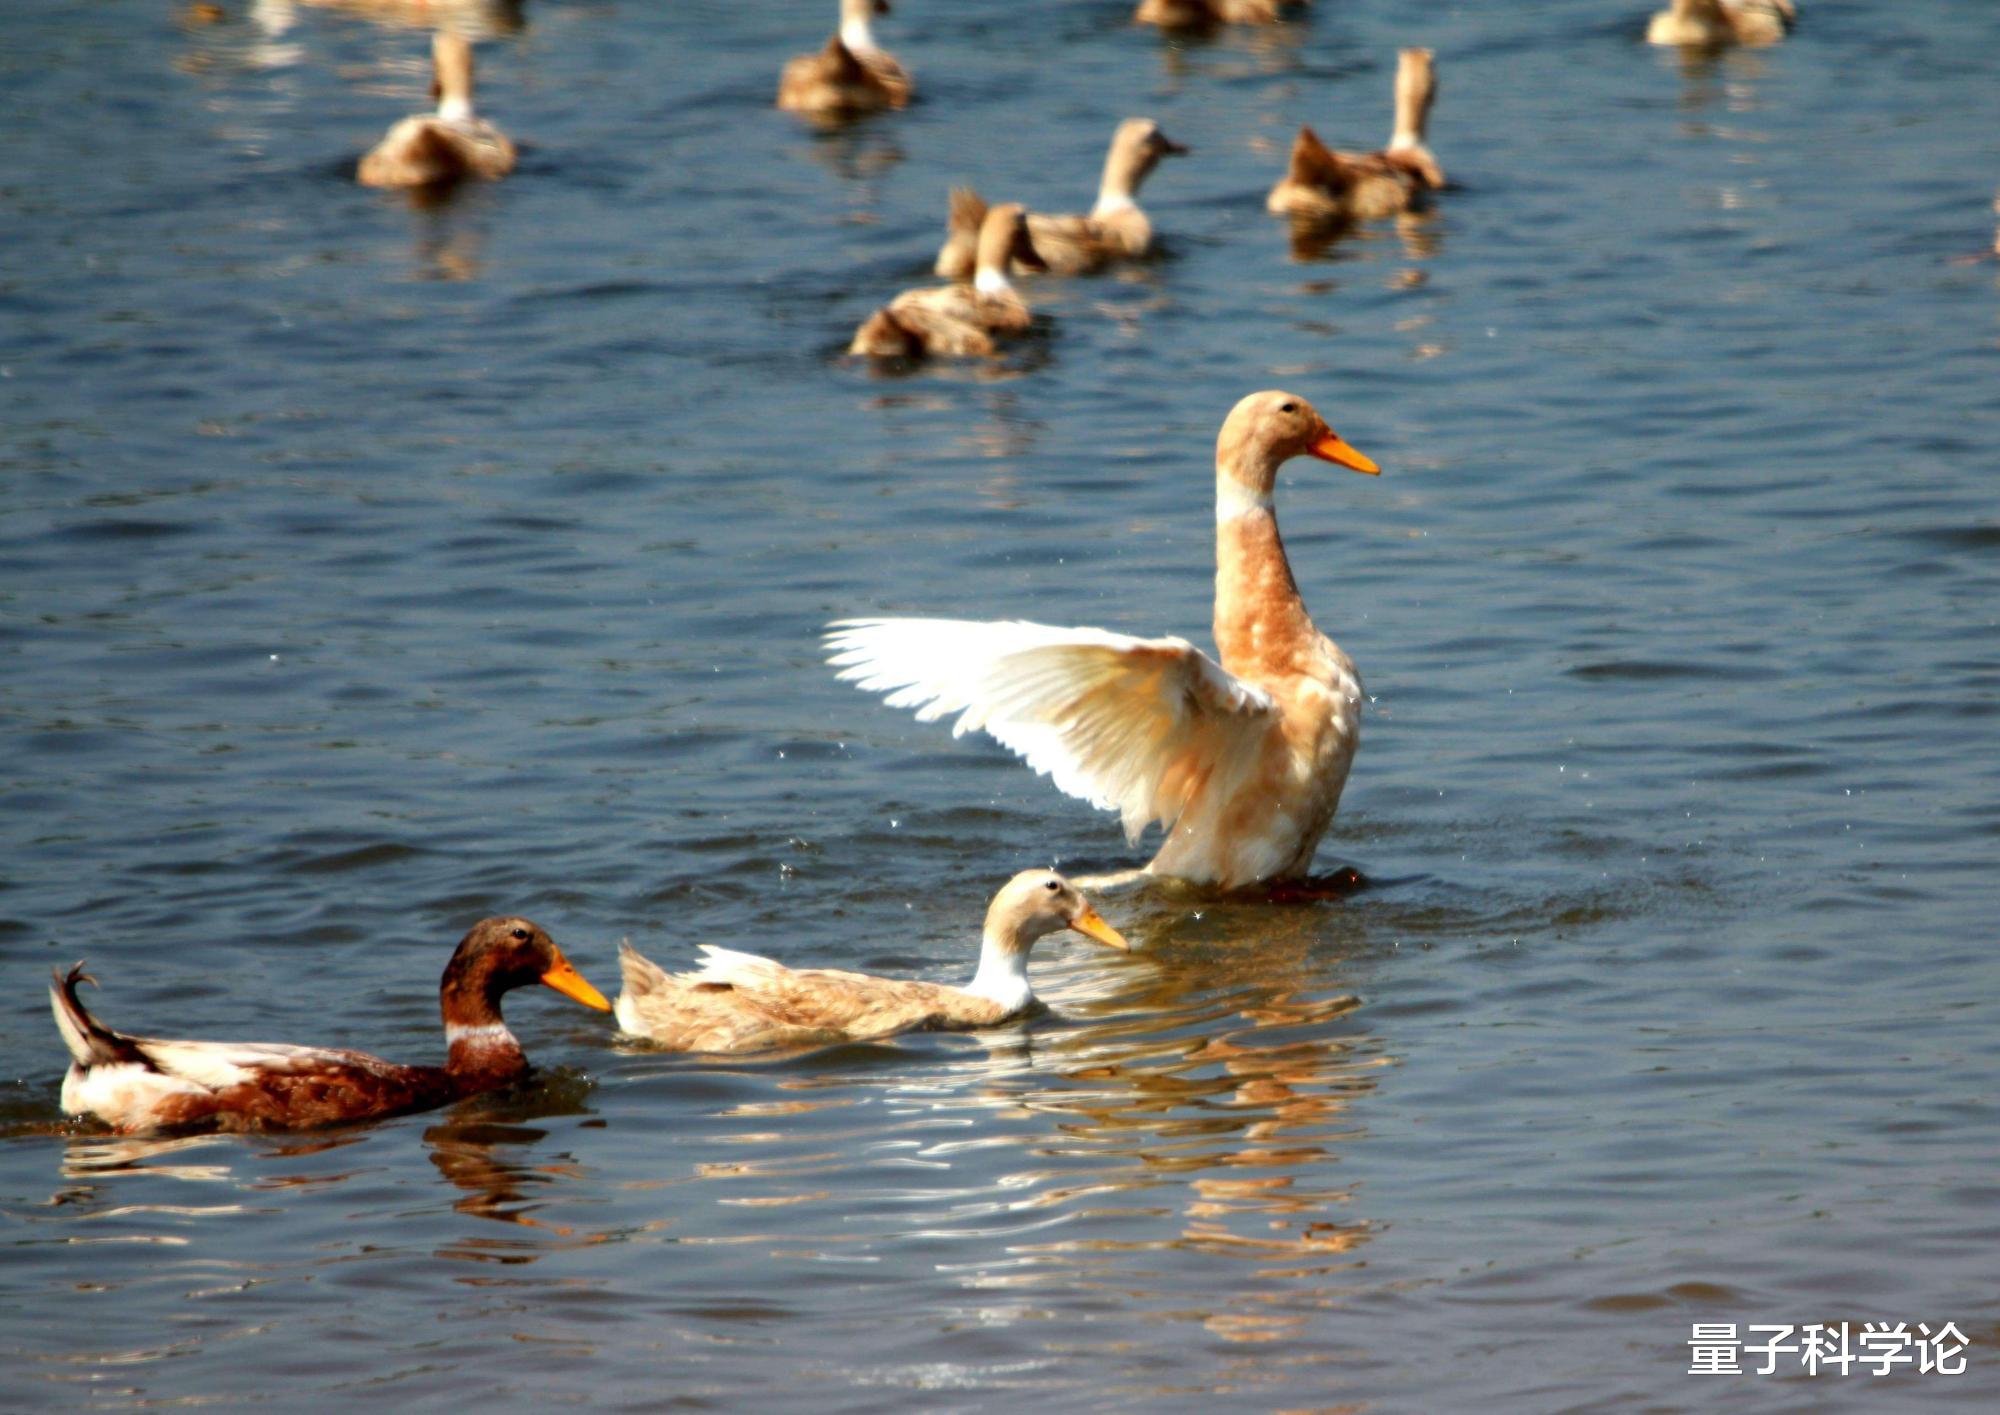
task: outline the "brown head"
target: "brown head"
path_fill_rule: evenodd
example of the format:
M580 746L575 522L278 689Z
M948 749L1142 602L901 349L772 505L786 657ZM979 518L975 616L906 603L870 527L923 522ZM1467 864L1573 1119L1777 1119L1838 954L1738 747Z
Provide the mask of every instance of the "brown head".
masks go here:
M1129 951L1131 945L1100 916L1083 894L1058 873L1050 870L1031 870L1016 874L993 898L986 917L985 936L989 946L998 945L1010 951L1025 954L1039 938L1066 928L1113 948Z
M480 1027L500 1020L500 997L514 988L541 983L591 1008L610 1011L610 1003L574 969L544 930L528 919L512 916L496 916L479 921L463 938L446 966L440 985L441 1006L446 1027Z
M1336 435L1309 402L1292 394L1275 390L1250 394L1234 405L1218 435L1216 458L1219 493L1225 482L1258 499L1269 498L1278 467L1297 456L1309 456L1374 476L1380 467Z
M1048 269L1046 263L1035 249L1029 237L1025 207L1018 203L1005 203L989 209L982 223L977 246L975 273L979 275L993 274L1003 280L1011 262L1017 262L1026 269L1039 271Z

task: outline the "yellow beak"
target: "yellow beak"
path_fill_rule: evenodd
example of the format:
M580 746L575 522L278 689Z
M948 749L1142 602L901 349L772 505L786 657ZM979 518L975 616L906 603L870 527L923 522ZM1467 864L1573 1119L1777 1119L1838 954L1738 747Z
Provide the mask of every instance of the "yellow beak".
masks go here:
M568 997L586 1006L599 1010L611 1011L611 1003L574 968L558 951L555 964L540 977L541 982Z
M1124 951L1131 951L1130 943L1103 919L1092 906L1086 904L1078 914L1069 921L1069 928L1107 946Z
M1361 473L1378 476L1380 469L1377 464L1353 448L1329 429L1307 448L1310 455L1318 459L1342 465Z

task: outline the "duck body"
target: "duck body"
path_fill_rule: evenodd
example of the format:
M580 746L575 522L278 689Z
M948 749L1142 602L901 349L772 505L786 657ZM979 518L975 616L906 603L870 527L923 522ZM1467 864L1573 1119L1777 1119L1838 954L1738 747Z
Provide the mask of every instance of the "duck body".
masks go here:
M793 57L781 72L776 107L816 118L835 120L906 107L913 93L913 84L902 64L875 43L870 21L874 15L889 13L887 0L841 0L841 27L819 52Z
M1154 228L1137 201L1138 189L1163 156L1185 154L1189 149L1167 138L1153 119L1126 119L1114 133L1096 201L1090 213L1055 215L1031 212L1026 216L1029 241L1048 272L1060 275L1091 274L1118 262L1143 258L1151 252ZM968 187L953 190L946 239L933 269L947 279L966 279L974 272L977 237L988 207Z
M1651 17L1646 40L1653 45L1716 49L1736 45L1763 47L1783 41L1796 21L1796 10L1792 0L1675 0L1671 7Z
M465 179L498 180L514 170L518 155L515 144L493 124L474 113L472 106L472 63L470 43L456 32L440 31L433 36L433 54L439 105L435 114L416 114L399 121L360 161L356 175L362 185L383 188L416 188L448 185Z
M1043 265L1028 236L1024 209L1018 204L1007 204L987 210L981 223L976 272L972 281L903 291L861 324L849 345L848 353L878 357L981 356L996 353L1005 338L1025 332L1032 326L1032 313L1007 276L1008 267L1016 260L1035 270Z
M693 973L670 974L625 944L621 949L623 986L614 1010L621 1029L674 1051L739 1052L877 1039L917 1030L966 1029L996 1025L1026 1013L1037 1005L1025 971L1027 956L1037 938L1068 927L1116 948L1128 947L1073 886L1051 871L1024 871L999 892L989 906L977 974L965 987L826 969L795 969L761 956L704 944L702 967Z
M528 1061L500 1015L500 994L531 982L541 982L586 1005L608 1011L610 1004L576 972L542 930L525 919L498 917L477 923L459 944L439 986L449 1048L444 1066L403 1065L354 1050L271 1043L171 1040L124 1034L104 1026L81 1004L77 986L88 979L80 964L57 977L50 991L55 1020L73 1060L60 1091L65 1114L94 1116L123 1133L196 1129L235 1131L303 1129L373 1119L428 1109L511 1084L529 1073Z
M1444 173L1426 144L1428 115L1437 90L1432 52L1423 48L1400 50L1395 93L1395 123L1389 144L1379 152L1360 154L1338 152L1326 146L1310 126L1302 126L1294 142L1286 173L1267 194L1267 211L1324 222L1373 220L1409 211L1420 205L1427 193L1445 186Z
M1299 592L1276 524L1271 495L1278 467L1295 455L1308 455L1372 474L1376 465L1344 443L1303 399L1273 390L1241 399L1222 426L1216 453L1217 564L1214 627L1219 662L1181 638L1142 639L1100 630L1025 623L903 619L849 620L831 626L826 643L841 677L931 721L956 712L955 735L982 728L1069 794L1120 813L1129 841L1157 822L1168 832L1145 872L1227 890L1301 878L1338 807L1359 737L1361 682L1349 657L1314 625Z
M1272 25L1280 21L1285 0L1141 0L1133 16L1134 22L1179 31L1200 31L1227 25Z

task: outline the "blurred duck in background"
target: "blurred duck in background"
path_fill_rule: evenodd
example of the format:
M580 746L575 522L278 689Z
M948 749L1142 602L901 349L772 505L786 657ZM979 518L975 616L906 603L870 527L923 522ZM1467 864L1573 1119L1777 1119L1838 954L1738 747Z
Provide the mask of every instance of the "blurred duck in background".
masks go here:
M1646 39L1654 45L1717 49L1733 45L1766 46L1782 42L1797 19L1793 0L1672 0L1671 7L1652 16Z
M474 41L518 32L526 27L521 0L302 0L312 7L336 10L385 27L431 31L444 25ZM256 0L260 6L277 3L290 4L292 0Z
M516 145L489 122L473 113L473 67L471 42L455 31L438 31L433 37L434 80L433 94L439 101L435 113L413 115L398 122L377 146L363 157L357 170L357 181L366 186L390 188L440 187L470 178L491 180L507 176L516 165Z
M1120 124L1112 139L1095 204L1088 215L1051 215L1028 213L1029 240L1048 271L1062 276L1095 272L1117 261L1141 258L1151 252L1153 231L1149 218L1137 203L1138 189L1163 156L1185 154L1189 149L1168 139L1154 119L1130 118ZM936 260L937 275L961 281L974 273L979 233L988 208L969 187L952 191L947 239Z
M776 107L833 121L889 109L902 109L913 93L912 80L899 62L876 44L871 27L872 16L889 13L888 0L841 0L841 27L820 52L793 57L782 71Z
M1309 125L1301 128L1294 144L1287 173L1270 191L1266 208L1274 213L1328 223L1375 219L1410 211L1428 191L1444 187L1444 173L1426 145L1427 121L1438 88L1431 49L1401 49L1394 92L1395 118L1389 145L1379 153L1347 154L1328 149Z
M1155 25L1168 30L1198 31L1230 24L1245 25L1268 25L1278 23L1285 5L1284 0L1141 0L1134 15L1134 23ZM1306 0L1298 0L1302 7Z
M1030 240L1025 210L1019 203L1008 203L987 210L980 228L973 282L906 290L862 323L847 352L878 357L983 356L996 352L1000 337L1025 332L1033 321L1028 307L1008 278L1008 270L1016 264L1033 271L1046 268Z

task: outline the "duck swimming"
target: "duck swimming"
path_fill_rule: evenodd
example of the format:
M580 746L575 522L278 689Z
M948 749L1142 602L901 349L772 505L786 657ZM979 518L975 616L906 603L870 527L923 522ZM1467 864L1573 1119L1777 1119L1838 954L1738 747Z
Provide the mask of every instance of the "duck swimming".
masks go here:
M1288 393L1268 390L1240 399L1224 421L1216 443L1216 583L1213 628L1220 662L1179 638L1143 639L1092 628L1063 628L1019 621L855 618L830 625L825 646L840 677L930 721L955 713L954 736L981 728L1068 794L1120 813L1129 842L1155 821L1168 831L1145 873L1226 889L1302 879L1338 805L1358 739L1362 685L1348 656L1316 628L1306 610L1279 535L1271 496L1279 467L1301 454L1374 475L1380 468L1336 435L1308 401Z
M841 0L841 27L818 53L795 56L783 68L776 102L778 108L824 119L841 119L889 109L902 109L913 93L913 83L901 64L876 44L871 27L872 16L889 13L888 0Z
M1426 144L1427 120L1437 89L1432 50L1407 47L1400 52L1394 92L1395 118L1390 141L1383 151L1366 154L1339 153L1327 148L1310 126L1301 127L1292 150L1288 170L1267 196L1268 211L1323 222L1370 220L1411 210L1427 191L1444 187L1444 174Z
M1000 336L1019 334L1031 327L1032 313L1006 275L1011 263L1037 271L1046 267L1029 238L1025 210L1019 203L1008 203L988 210L981 221L973 282L906 290L861 323L847 352L878 357L981 356L996 353Z
M1027 217L1029 239L1049 272L1061 275L1091 273L1117 261L1146 257L1152 246L1152 225L1136 200L1138 189L1163 156L1186 154L1188 148L1167 138L1153 119L1133 118L1120 123L1110 145L1095 205L1088 215L1048 215L1030 212ZM986 211L985 203L969 188L957 188L952 193L947 239L935 263L935 273L948 279L964 279L973 273L978 232Z
M735 1052L881 1038L915 1030L967 1029L995 1025L1027 1012L1035 1001L1026 973L1027 958L1036 940L1065 927L1121 951L1130 947L1070 882L1050 870L1017 873L993 898L986 916L977 972L966 987L892 979L828 969L795 969L759 956L704 944L702 968L691 973L671 975L627 945L621 947L623 985L614 1013L623 1031L678 1051Z
M301 1129L422 1111L508 1085L529 1074L529 1063L500 1015L502 994L537 981L589 1007L609 1011L610 1003L577 973L542 929L522 917L493 917L475 924L455 949L439 985L448 1050L443 1067L401 1065L358 1051L281 1044L167 1040L122 1034L103 1025L80 1002L77 985L90 980L79 963L49 989L55 1020L73 1059L60 1093L65 1114L95 1116L123 1133L190 1128L236 1131Z
M434 94L439 100L436 113L412 115L394 125L380 143L360 160L356 179L364 186L391 188L435 187L468 178L492 180L508 176L518 160L515 144L488 121L475 115L472 105L473 69L471 43L457 32L439 31L433 36Z
M1169 30L1194 31L1210 29L1228 24L1249 25L1268 25L1278 23L1286 0L1141 0L1133 16L1134 23L1155 25Z
M1759 47L1781 43L1797 19L1793 0L1673 0L1670 8L1651 16L1646 40L1652 45L1715 49L1736 45Z

